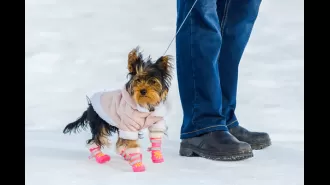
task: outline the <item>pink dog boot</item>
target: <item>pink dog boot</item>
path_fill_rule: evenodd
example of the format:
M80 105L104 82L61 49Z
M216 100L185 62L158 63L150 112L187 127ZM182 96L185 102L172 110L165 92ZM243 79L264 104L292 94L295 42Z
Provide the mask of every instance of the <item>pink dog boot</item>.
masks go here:
M155 163L160 163L164 162L164 160L161 150L161 139L159 138L150 138L150 140L152 144L152 146L147 149L150 151L151 151L151 158L154 164Z
M142 154L140 153L131 153L133 154L129 154L129 164L131 165L134 172L141 172L145 171L145 167L142 162Z
M129 160L129 156L130 155L126 154L125 150L121 150L120 154L124 159L124 160L128 161Z
M91 158L95 157L93 158L95 158L97 162L101 164L106 162L109 161L110 161L110 156L106 154L102 153L102 150L101 152L100 147L95 147L97 148L91 148L89 149L91 153L90 159Z

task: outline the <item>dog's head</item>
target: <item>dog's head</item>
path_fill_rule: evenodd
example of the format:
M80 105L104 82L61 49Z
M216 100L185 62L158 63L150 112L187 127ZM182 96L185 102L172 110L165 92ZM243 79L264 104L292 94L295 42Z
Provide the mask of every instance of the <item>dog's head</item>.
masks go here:
M150 57L143 59L143 55L139 50L139 46L131 51L128 55L128 62L129 80L126 84L126 89L136 103L142 107L146 108L150 111L154 111L155 106L156 106L160 103L165 101L167 96L171 81L172 77L172 57L168 55L166 56L162 56L153 62Z

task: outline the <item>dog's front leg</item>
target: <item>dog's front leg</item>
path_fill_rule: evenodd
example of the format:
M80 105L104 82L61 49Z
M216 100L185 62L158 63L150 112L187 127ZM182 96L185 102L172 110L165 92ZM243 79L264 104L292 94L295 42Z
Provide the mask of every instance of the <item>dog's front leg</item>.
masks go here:
M148 128L149 132L149 138L151 143L151 147L149 147L149 151L151 151L151 158L154 163L160 163L164 162L163 154L162 153L161 149L162 141L163 137L167 130L167 128L164 120L162 120L160 121Z

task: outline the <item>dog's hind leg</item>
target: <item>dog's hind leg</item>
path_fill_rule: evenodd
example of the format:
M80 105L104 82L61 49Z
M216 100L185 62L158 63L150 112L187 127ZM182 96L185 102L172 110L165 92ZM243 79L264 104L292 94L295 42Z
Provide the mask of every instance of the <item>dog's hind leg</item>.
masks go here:
M119 136L119 131L118 134L118 139L116 143L116 153L120 155L124 158L124 160L128 161L129 159L129 155L126 154L126 146L124 142L124 139L121 139Z
M106 127L102 127L100 133L94 134L93 135L93 140L92 138L89 142L89 150L91 153L90 159L91 158L95 158L97 162L101 164L106 162L111 160L109 159L111 159L109 155L103 153L101 150L102 147L105 146L109 147L110 145L110 141L108 138L108 133L105 128Z
M126 139L118 138L116 145L117 153L118 153L124 157L129 163L132 167L132 170L135 172L140 172L145 171L145 167L143 163L142 162L142 156L141 152L140 147L137 140L130 140Z

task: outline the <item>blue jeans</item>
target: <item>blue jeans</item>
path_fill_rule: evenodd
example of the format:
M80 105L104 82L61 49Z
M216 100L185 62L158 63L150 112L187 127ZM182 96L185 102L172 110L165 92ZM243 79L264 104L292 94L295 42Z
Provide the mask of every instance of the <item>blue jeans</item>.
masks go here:
M195 6L186 20L176 38L176 60L179 91L183 112L183 123L181 129L181 139L191 138L202 134L218 130L222 130L226 131L231 128L239 125L238 121L235 115L239 63L246 45L248 41L255 21L257 17L261 0L198 0ZM195 0L177 0L177 30L192 6Z

